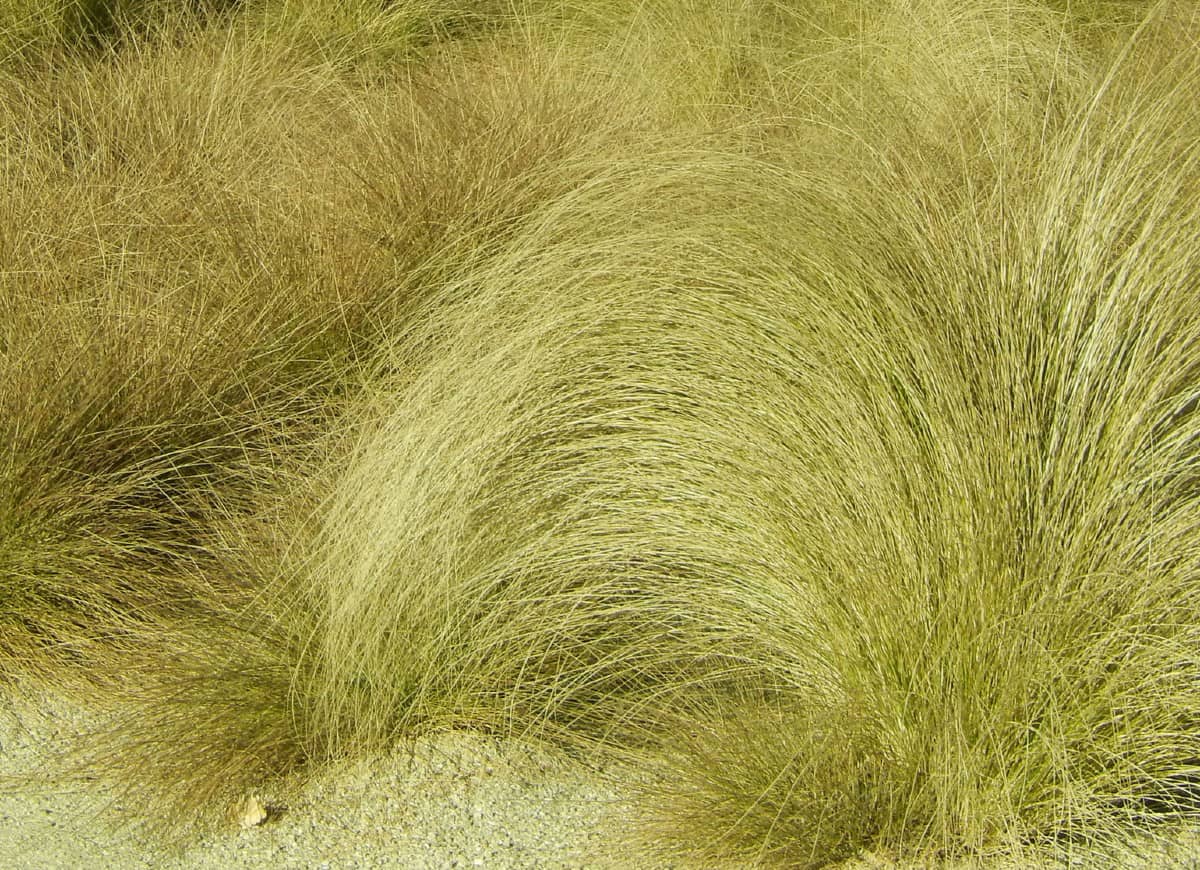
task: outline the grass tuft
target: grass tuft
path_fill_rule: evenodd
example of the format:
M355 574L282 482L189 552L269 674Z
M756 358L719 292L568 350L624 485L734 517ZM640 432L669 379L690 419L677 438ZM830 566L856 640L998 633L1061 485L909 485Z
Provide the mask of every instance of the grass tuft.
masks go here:
M1100 857L1200 816L1197 416L1200 156L1196 6L969 2L574 4L284 3L234 3L207 18L136 17L121 3L70 27L46 5L2 18L0 171L15 196L0 205L0 527L0 671L7 687L99 693L106 723L77 769L113 780L143 806L170 803L169 828L209 824L259 783L386 750L427 732L463 729L549 741L620 772L635 764L645 788L643 846L685 859L817 867L868 851L919 861ZM59 26L119 40L98 53L38 41Z

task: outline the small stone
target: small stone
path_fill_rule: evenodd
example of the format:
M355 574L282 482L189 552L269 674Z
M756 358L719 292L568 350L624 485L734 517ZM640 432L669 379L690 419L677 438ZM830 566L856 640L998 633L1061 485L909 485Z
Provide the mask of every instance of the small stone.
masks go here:
M268 817L268 811L255 795L249 795L242 806L239 819L242 827L247 829L258 826L265 822Z

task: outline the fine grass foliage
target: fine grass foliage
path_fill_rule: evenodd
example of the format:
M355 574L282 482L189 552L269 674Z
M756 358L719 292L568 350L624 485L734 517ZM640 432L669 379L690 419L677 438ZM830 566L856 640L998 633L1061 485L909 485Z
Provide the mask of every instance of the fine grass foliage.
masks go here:
M554 742L641 790L634 842L669 859L818 867L867 851L916 860L1090 858L1195 821L1200 808L1198 455L1200 150L1198 13L1194 4L778 2L290 4L264 1L137 31L99 52L55 53L21 30L48 6L4 19L4 45L27 45L0 78L0 169L13 196L0 204L0 429L0 668L6 688L103 686L98 744L76 757L76 772L110 778L138 804L170 803L170 828L210 822L258 783L387 750L429 731L467 729Z
M340 354L337 337L375 287L363 276L372 261L324 230L321 200L296 196L307 172L290 137L325 128L315 97L324 85L318 72L290 82L270 54L242 55L236 47L219 41L197 44L184 53L151 51L5 81L5 185L18 195L6 200L3 236L3 370L5 599L20 604L4 608L5 672L40 666L30 644L50 652L73 649L83 636L98 637L157 606L173 609L192 593L153 579L204 556L197 546L202 514L227 486L236 492L249 468L274 463L281 443L266 434L311 406L331 388L317 371Z

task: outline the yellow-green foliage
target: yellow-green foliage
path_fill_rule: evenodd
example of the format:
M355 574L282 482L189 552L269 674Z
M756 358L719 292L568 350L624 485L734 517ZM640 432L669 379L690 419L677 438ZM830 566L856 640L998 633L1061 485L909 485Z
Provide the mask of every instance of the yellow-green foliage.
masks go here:
M12 686L103 684L118 718L89 762L141 797L201 805L313 762L380 751L425 731L460 727L534 736L647 771L644 842L695 858L821 866L866 848L922 857L1103 851L1200 813L1200 534L1198 497L1200 281L1200 13L1194 3L789 2L296 4L265 0L134 26L97 48L24 35L57 15L45 5L4 6L4 45L23 44L0 75L5 199L0 216L0 429L0 665Z

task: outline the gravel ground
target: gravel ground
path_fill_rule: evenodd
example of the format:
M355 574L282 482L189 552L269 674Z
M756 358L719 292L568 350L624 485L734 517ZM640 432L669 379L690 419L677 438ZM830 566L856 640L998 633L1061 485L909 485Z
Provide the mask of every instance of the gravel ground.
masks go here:
M267 812L262 823L243 828L231 822L227 830L198 839L172 852L121 827L123 810L99 789L57 788L52 784L33 786L22 773L39 768L43 751L78 729L79 714L44 704L38 715L19 722L11 712L0 709L0 870L48 870L52 868L97 868L173 870L213 868L454 868L616 868L642 870L666 867L661 861L629 850L622 835L631 825L626 795L588 769L529 745L463 734L445 735L420 742L411 753L329 769L285 801L270 793L254 796ZM1077 858L1059 866L1082 870L1103 867L1200 870L1200 830L1136 849L1118 859ZM901 867L881 856L864 854L842 866L844 870L897 870ZM1024 865L967 863L957 866L993 870L1027 870ZM258 808L229 808L233 815Z
M445 735L421 742L412 753L328 770L284 804L269 793L255 797L268 811L263 823L244 828L232 823L227 831L202 838L173 853L120 827L122 811L101 791L32 786L15 775L39 766L39 751L70 727L70 713L39 717L37 726L18 726L12 718L0 723L0 868L285 868L591 868L648 868L662 865L620 850L618 833L623 825L621 794L585 768L529 746L466 735Z

